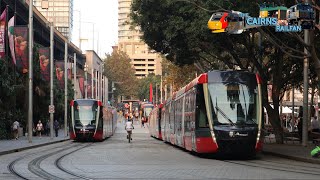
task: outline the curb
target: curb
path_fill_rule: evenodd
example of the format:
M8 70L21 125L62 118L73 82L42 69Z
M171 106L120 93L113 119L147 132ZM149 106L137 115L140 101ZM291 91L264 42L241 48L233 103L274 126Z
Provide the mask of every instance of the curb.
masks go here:
M320 161L318 160L316 160L304 158L291 156L277 153L266 151L262 151L263 154L271 155L280 157L292 160L304 162L316 164L320 164Z
M13 153L22 151L26 150L40 147L49 145L62 142L71 140L69 139L62 139L64 140L60 140L44 143L43 143L35 145L24 147L14 149L1 152L0 151L0 156Z

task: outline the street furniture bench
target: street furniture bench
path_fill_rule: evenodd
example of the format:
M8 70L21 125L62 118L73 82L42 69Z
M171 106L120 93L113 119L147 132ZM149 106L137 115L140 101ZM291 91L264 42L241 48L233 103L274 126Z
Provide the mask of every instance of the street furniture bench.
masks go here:
M300 143L298 142L300 142L300 138L298 133L296 132L284 132L284 142L292 142L294 144L296 142Z
M316 132L309 132L309 138L313 140L311 141L315 144L320 144L320 133Z

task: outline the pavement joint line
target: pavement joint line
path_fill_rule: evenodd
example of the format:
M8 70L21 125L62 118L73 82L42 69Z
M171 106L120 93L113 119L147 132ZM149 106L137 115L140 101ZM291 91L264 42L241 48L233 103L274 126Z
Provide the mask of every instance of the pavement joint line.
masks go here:
M49 145L58 143L66 141L68 141L71 139L63 139L61 140L54 141L43 143L39 143L41 144L34 145L18 148L13 149L1 152L0 151L0 156L13 153L18 152L20 152L26 150L40 147Z

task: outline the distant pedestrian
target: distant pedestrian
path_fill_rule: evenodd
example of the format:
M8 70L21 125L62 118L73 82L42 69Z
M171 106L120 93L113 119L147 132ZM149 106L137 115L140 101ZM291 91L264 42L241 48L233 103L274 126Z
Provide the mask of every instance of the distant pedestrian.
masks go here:
M12 127L13 133L13 137L14 135L15 140L17 140L19 135L17 134L19 134L18 131L18 130L20 126L19 122L17 120L15 121L14 122Z
M58 120L55 120L54 124L55 136L58 137L59 124Z
M141 127L144 127L145 128L144 124L145 120L143 116L141 118Z
M50 136L50 122L48 119L45 126L45 132L47 136Z
M39 137L41 137L41 133L43 130L43 125L41 121L42 120L39 120L37 125L36 128L37 133Z
M317 116L315 116L315 117L311 119L312 132L320 132L320 128Z
M299 108L299 115L297 127L298 131L299 138L302 143L302 131L303 117L303 109L301 105Z

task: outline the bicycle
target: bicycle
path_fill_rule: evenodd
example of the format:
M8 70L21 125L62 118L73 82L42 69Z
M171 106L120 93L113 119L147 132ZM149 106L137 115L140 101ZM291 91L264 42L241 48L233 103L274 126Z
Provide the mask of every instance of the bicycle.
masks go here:
M130 143L132 139L131 136L132 132L131 131L127 131L128 135L127 134L128 143Z
M134 127L132 123L131 119L128 119L128 122L126 122L125 129L127 132L127 137L129 144L132 139L131 137L132 135L131 136L132 133L132 129L133 131Z

